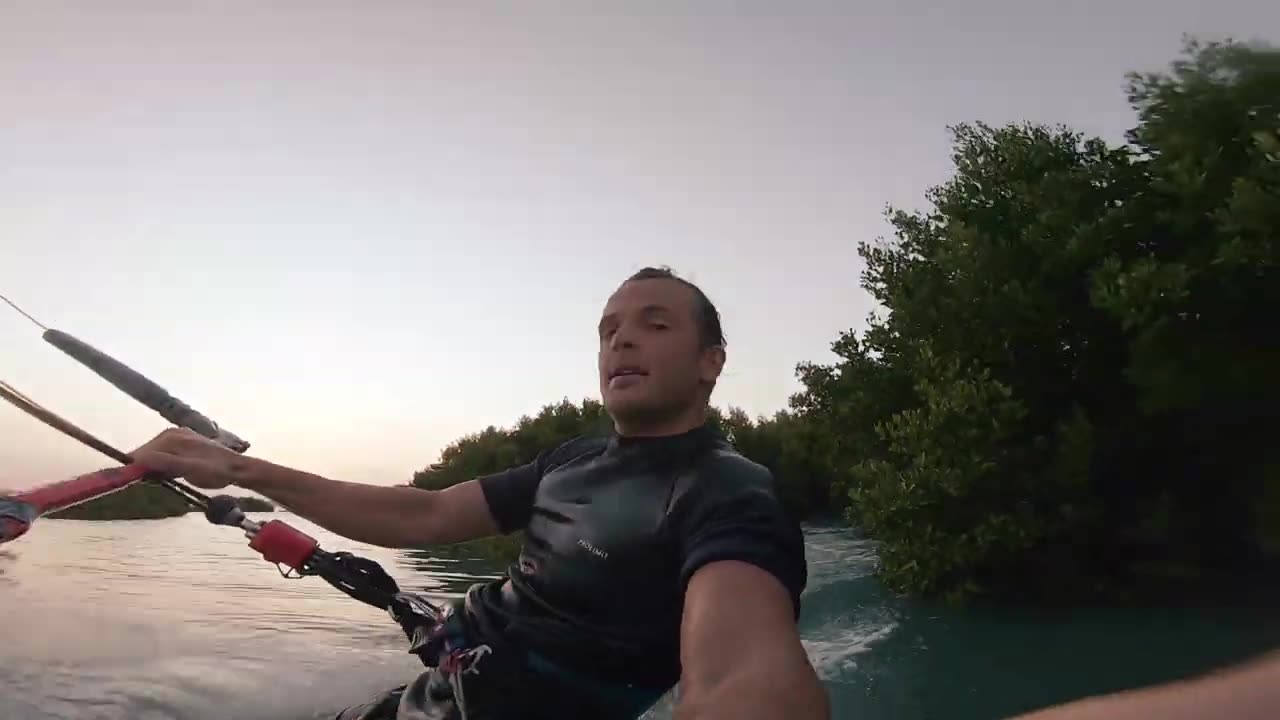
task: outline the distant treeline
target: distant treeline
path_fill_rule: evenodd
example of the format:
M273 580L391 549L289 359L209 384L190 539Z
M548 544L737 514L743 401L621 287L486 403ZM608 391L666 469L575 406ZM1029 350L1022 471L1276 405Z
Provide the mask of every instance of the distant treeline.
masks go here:
M188 504L174 493L158 486L145 483L137 483L114 493L49 515L50 518L93 520L114 520L155 519L182 515L193 510ZM245 496L237 498L241 509L247 512L267 512L276 510L271 502L261 498Z
M843 332L833 345L837 363L799 365L803 390L775 417L752 420L736 409L714 416L743 453L774 470L785 504L800 518L834 512L878 541L883 580L897 592L950 596L1124 597L1140 590L1171 594L1248 577L1280 554L1280 344L1275 341L1275 309L1280 307L1280 115L1280 54L1270 47L1192 43L1166 73L1130 75L1128 96L1138 120L1122 147L1060 127L963 125L954 128L954 177L927 193L928 212L888 211L895 238L860 245L860 285L881 305L861 332ZM457 440L412 480L418 487L439 488L522 462L575 435L608 429L600 403L564 401L504 429L492 427Z

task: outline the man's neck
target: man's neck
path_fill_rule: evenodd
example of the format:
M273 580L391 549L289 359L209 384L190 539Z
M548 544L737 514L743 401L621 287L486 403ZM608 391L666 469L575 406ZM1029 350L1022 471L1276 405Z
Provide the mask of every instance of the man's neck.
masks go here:
M708 419L707 409L703 407L693 409L678 416L670 419L658 422L629 424L615 420L614 425L615 433L624 438L665 437L679 435L692 431L704 425Z

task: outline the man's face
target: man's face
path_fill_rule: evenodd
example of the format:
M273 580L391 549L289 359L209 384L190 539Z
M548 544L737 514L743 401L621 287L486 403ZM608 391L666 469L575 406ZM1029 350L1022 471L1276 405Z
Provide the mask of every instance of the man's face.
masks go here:
M630 281L623 284L608 301L599 324L599 346L598 365L601 395L606 409L614 419L632 424L655 423L677 416L702 399L703 383L714 383L724 362L721 348L703 348L695 313L695 296L692 290L676 280L659 278Z

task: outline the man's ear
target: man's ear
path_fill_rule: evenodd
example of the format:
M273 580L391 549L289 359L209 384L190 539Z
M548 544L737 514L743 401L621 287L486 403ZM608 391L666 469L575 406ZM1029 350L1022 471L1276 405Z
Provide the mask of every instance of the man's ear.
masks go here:
M726 360L726 354L723 346L715 346L703 350L701 365L701 381L708 383L712 383L716 382L724 367Z

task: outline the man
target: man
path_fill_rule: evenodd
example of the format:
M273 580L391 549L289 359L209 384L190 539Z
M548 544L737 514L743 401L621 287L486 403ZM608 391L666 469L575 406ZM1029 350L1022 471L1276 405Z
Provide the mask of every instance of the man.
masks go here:
M771 494L762 488L763 470L734 454L702 428L707 400L725 360L716 311L698 289L662 271L644 270L625 283L609 301L599 327L601 390L617 432L603 444L582 438L540 456L534 463L437 492L339 482L237 455L187 431L169 430L133 453L139 462L209 489L235 483L267 495L326 528L359 541L391 547L428 547L528 527L528 544L509 581L473 591L475 619L486 628L505 623L508 634L536 651L535 684L494 680L510 716L533 717L538 709L560 718L611 717L612 700L633 714L663 688L678 663L681 688L676 720L828 717L828 702L798 642L793 618L803 577L795 527L783 519ZM1280 652L1235 667L1184 681L1081 700L1021 716L1025 720L1132 720L1217 717L1226 720L1269 720L1280 716ZM373 718L383 709L398 720L439 718L423 678L411 687L343 716ZM665 561L642 531L646 519L668 524L674 538ZM541 692L537 672L589 679L549 681L551 701L544 707L528 707L530 689ZM585 695L614 691L601 709L556 696L576 689ZM611 678L618 665L653 676L651 682L618 683ZM666 510L638 485L672 489ZM615 653L621 658L649 657L652 667L610 662ZM475 654L482 679L492 655ZM504 611L503 599L514 598L514 607Z
M802 533L779 505L768 470L744 458L706 424L710 397L726 358L718 310L699 288L664 269L647 268L626 280L608 300L598 326L599 387L615 430L604 438L582 437L543 452L531 463L438 491L347 483L235 454L187 431L169 430L133 453L137 462L209 489L234 484L267 496L324 528L357 541L395 548L422 548L524 530L526 540L519 560L503 581L474 587L450 619L458 635L449 642L452 694L470 718L545 717L634 718L679 681L676 719L829 718L828 700L799 640L796 624L806 573ZM342 717L443 717L431 698L442 672L434 672L403 690Z

